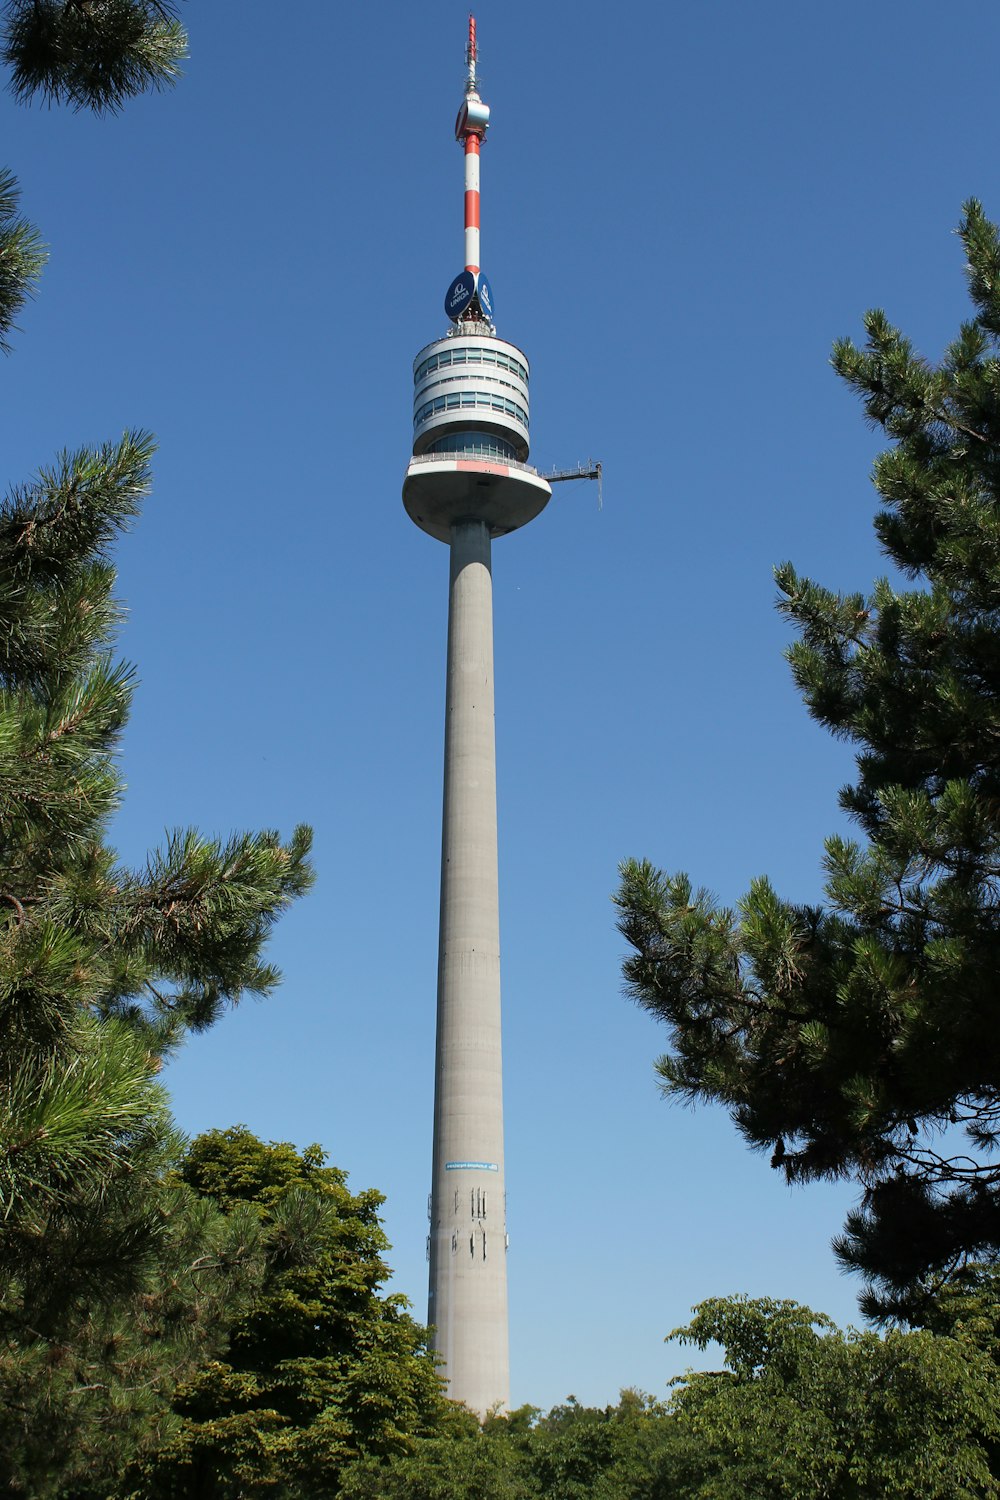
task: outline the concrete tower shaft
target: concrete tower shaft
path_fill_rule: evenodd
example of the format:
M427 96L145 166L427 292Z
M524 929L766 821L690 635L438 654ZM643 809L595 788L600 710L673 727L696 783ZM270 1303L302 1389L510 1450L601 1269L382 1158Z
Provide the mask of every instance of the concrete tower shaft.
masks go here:
M428 1321L436 1328L435 1347L444 1359L450 1394L480 1413L509 1402L506 1256L494 714L491 544L488 524L478 519L454 524L451 543L434 1128Z

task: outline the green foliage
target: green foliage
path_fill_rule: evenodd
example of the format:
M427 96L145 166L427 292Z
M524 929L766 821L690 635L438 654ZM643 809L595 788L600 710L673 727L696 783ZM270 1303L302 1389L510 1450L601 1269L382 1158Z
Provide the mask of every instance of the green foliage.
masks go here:
M0 352L10 352L8 334L13 330L15 318L27 299L32 295L47 256L38 232L30 223L18 214L20 193L16 180L10 171L0 167Z
M403 1297L382 1295L379 1290L388 1273L382 1257L387 1246L377 1215L383 1198L373 1190L351 1195L343 1172L326 1166L318 1146L299 1153L287 1143L263 1144L241 1127L200 1137L181 1165L181 1178L228 1217L250 1213L261 1227L265 1252L263 1275L251 1298L229 1324L226 1354L203 1365L176 1387L172 1405L180 1420L167 1443L131 1473L135 1500L197 1497L290 1496L337 1493L342 1474L364 1454L380 1461L407 1450L416 1436L431 1433L447 1411L424 1331L409 1318Z
M153 442L147 433L130 431L118 442L66 452L0 503L0 1450L3 1488L34 1497L61 1495L71 1477L82 1497L85 1476L106 1476L160 1430L178 1372L226 1342L209 1288L220 1230L210 1228L189 1189L165 1194L162 1177L179 1150L158 1073L164 1056L189 1031L203 1028L243 995L269 992L279 978L262 953L274 920L310 884L308 829L298 829L286 843L271 831L207 840L193 830L177 832L137 870L124 866L106 838L124 789L115 757L133 693L133 670L111 656L119 614L110 551L149 491ZM154 7L95 4L8 6L12 29L37 64L45 49L26 47L34 28L48 29L48 93L108 108L141 85L141 71L104 70L111 33L129 10L155 28ZM38 273L43 257L36 232L18 217L15 184L0 174L0 343ZM206 1249L186 1261L191 1233L176 1234L185 1213L202 1227ZM196 1275L198 1283L168 1317L166 1292ZM233 1296L242 1284L226 1251Z
M736 1298L710 1300L697 1307L692 1322L670 1336L704 1350L716 1342L725 1349L725 1371L687 1374L672 1399L675 1434L660 1479L670 1484L649 1494L741 1500L750 1495L787 1496L791 1500L833 1500L902 1495L921 1500L970 1500L1000 1494L989 1464L1000 1432L996 1367L988 1357L961 1341L926 1332L841 1333L825 1318L794 1303Z
M652 1475L666 1464L674 1429L663 1406L641 1392L623 1390L618 1405L600 1409L582 1407L573 1397L538 1420L524 1445L536 1493L557 1500L628 1500L643 1493Z
M151 1231L139 1266L133 1249L104 1265L93 1262L94 1226L84 1225L78 1237L80 1251L91 1258L94 1285L78 1300L77 1315L70 1325L58 1286L47 1294L58 1316L46 1335L40 1313L46 1306L44 1285L25 1288L20 1322L12 1302L5 1302L0 1343L0 1476L5 1490L43 1500L72 1494L75 1500L106 1500L126 1465L139 1453L162 1444L179 1425L169 1403L177 1383L224 1349L230 1323L261 1282L266 1242L258 1217L246 1208L228 1217L182 1184L161 1187L155 1200L147 1193ZM66 1256L53 1253L53 1271L57 1279Z
M444 1430L415 1444L412 1451L387 1461L370 1457L354 1465L345 1476L340 1493L347 1500L533 1500L540 1492L532 1480L521 1434L513 1434L504 1418L488 1421L482 1428L474 1416L466 1412L449 1419Z
M200 1196L212 1199L227 1213L238 1203L253 1203L266 1212L293 1188L308 1188L320 1196L335 1196L345 1203L351 1198L346 1191L346 1174L339 1169L325 1165L326 1154L317 1143L300 1152L290 1143L269 1143L265 1146L242 1125L225 1130L213 1130L199 1136L186 1151L182 1171L183 1178ZM382 1200L374 1193L365 1201L369 1209L368 1228L377 1223L374 1212Z
M163 1055L189 1031L203 1028L245 993L265 994L279 977L263 959L263 946L279 913L310 884L308 831L300 828L286 844L273 832L239 834L223 842L182 831L138 870L125 868L105 838L123 788L114 756L132 693L132 672L108 653L118 615L109 549L148 489L152 442L134 432L103 448L68 453L0 505L0 1363L0 1439L9 1491L43 1497L74 1472L95 1473L159 1429L166 1406L161 1389L194 1353L175 1330L140 1349L133 1329L151 1326L135 1314L135 1298L156 1299L176 1242L176 1213L165 1201L162 1176L178 1150L158 1073ZM215 1326L188 1307L193 1330ZM193 1341L222 1349L219 1331Z
M0 1278L33 1275L36 1262L48 1266L60 1215L94 1221L119 1175L131 1193L161 1170L165 1112L154 1078L161 1055L188 1030L204 1027L243 993L266 993L278 977L260 956L271 926L283 908L309 885L308 832L301 828L287 845L272 833L239 835L224 843L180 833L140 871L125 869L105 842L106 826L122 792L114 753L131 697L132 671L111 661L106 649L117 612L106 548L131 517L149 481L150 440L145 434L127 434L118 445L68 455L0 507L0 815L0 1078L3 1088L0 1110ZM137 1202L137 1224L147 1224L148 1209Z
M624 966L628 991L669 1026L672 1052L657 1065L668 1094L723 1102L746 1139L792 1182L853 1176L865 1193L836 1247L842 1261L869 1279L863 1306L871 1313L897 1317L933 1281L1000 1252L1000 1041L993 998L1000 955L1000 630L1000 236L972 201L961 224L975 314L935 368L922 359L880 311L868 314L866 347L842 340L833 351L836 371L862 396L868 418L895 443L876 463L874 480L883 502L875 527L888 557L919 586L904 591L881 579L869 596L834 594L784 566L777 570L782 609L800 632L788 655L811 715L857 748L857 781L840 795L866 842L834 837L825 844L826 905L812 908L781 900L766 879L757 880L735 910L722 907L682 875L666 876L646 862L626 862L618 897L621 930L635 951Z
M543 1416L530 1406L481 1424L467 1412L453 1412L434 1436L417 1441L410 1452L385 1462L369 1458L347 1472L341 1493L347 1500L472 1500L626 1500L655 1494L651 1487L672 1441L674 1425L663 1406L636 1392L625 1391L618 1405L600 1410L581 1406L573 1397Z
M177 82L188 42L173 5L164 0L7 0L2 38L2 55L11 70L10 87L16 98L27 103L37 95L47 103L64 103L76 110L87 108L97 113L117 113L130 97Z
M386 1242L378 1217L380 1194L349 1192L344 1172L328 1166L318 1146L299 1152L288 1143L263 1143L239 1126L197 1138L147 1198L159 1222L141 1263L113 1297L102 1283L82 1303L70 1339L61 1338L66 1316L49 1338L40 1329L16 1323L11 1308L0 1328L0 1482L7 1491L41 1500L85 1500L268 1496L336 1493L341 1476L365 1454L383 1462L452 1419L421 1330L407 1317L403 1298L382 1296Z
M125 868L106 838L124 787L114 758L133 689L132 670L111 657L118 617L110 550L149 490L152 440L135 431L99 448L67 452L0 503L0 1488L36 1500L104 1500L127 1462L167 1441L181 1424L169 1402L178 1383L224 1351L233 1319L260 1287L275 1246L253 1205L238 1204L228 1213L166 1176L180 1149L157 1076L163 1056L189 1031L203 1028L243 995L270 991L278 977L262 950L277 915L310 884L308 829L301 828L285 843L271 830L219 840L180 830L139 869ZM114 112L133 94L174 81L186 42L171 5L160 0L6 0L2 45L14 95ZM18 216L16 183L3 171L0 175L0 349L45 259L36 230Z
M725 1352L724 1370L690 1373L672 1383L675 1391L666 1406L636 1392L624 1391L617 1406L599 1410L582 1407L572 1398L543 1417L530 1408L478 1425L468 1414L451 1416L442 1430L388 1461L368 1458L347 1472L340 1494L349 1500L599 1500L744 1500L748 1497L785 1496L792 1500L858 1500L899 1494L921 1500L979 1500L1000 1493L992 1468L1000 1432L996 1367L989 1355L961 1337L918 1333L840 1333L828 1319L794 1303L738 1297L707 1300L672 1338L704 1350L718 1343Z

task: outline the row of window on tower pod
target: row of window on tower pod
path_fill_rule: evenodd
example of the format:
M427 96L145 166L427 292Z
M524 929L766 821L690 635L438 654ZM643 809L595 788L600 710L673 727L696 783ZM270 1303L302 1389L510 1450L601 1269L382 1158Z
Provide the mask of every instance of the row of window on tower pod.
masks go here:
M515 358L490 349L470 348L458 348L453 350L447 350L429 357L420 363L414 371L414 383L418 384L427 375L444 366L472 363L493 365L499 368L508 370L520 378L526 386L529 379L527 368Z
M458 433L449 433L433 442L425 455L428 460L450 454L461 458L492 459L508 464L518 463L514 446L509 442L493 434L475 431L465 431Z
M498 395L476 392L463 391L448 394L424 403L414 412L414 427L418 426L429 417L442 411L473 408L488 409L498 412L502 412L514 418L527 430L529 423L528 414L519 404Z

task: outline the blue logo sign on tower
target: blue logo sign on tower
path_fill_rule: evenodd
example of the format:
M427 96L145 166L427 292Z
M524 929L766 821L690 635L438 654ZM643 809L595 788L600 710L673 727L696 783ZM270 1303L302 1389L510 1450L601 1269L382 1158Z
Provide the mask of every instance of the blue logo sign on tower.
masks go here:
M457 321L468 306L476 292L476 282L474 274L470 271L464 271L453 280L446 294L444 305L446 313L452 321Z
M485 275L479 273L477 291L480 305L488 320L494 323L494 309L492 289Z

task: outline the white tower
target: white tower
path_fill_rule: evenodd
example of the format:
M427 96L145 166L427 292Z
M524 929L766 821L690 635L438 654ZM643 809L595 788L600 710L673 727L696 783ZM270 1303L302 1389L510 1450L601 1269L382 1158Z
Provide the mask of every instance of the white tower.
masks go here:
M523 351L496 336L491 289L479 266L479 153L489 125L489 110L478 94L475 20L470 16L466 91L455 129L465 155L465 269L450 285L444 304L452 325L447 334L421 350L414 363L414 443L403 489L403 504L416 525L451 547L432 1192L431 1196L429 1312L450 1395L481 1414L509 1403L504 1152L503 1136L491 559L491 540L533 520L551 497L550 485L529 466L529 366Z

